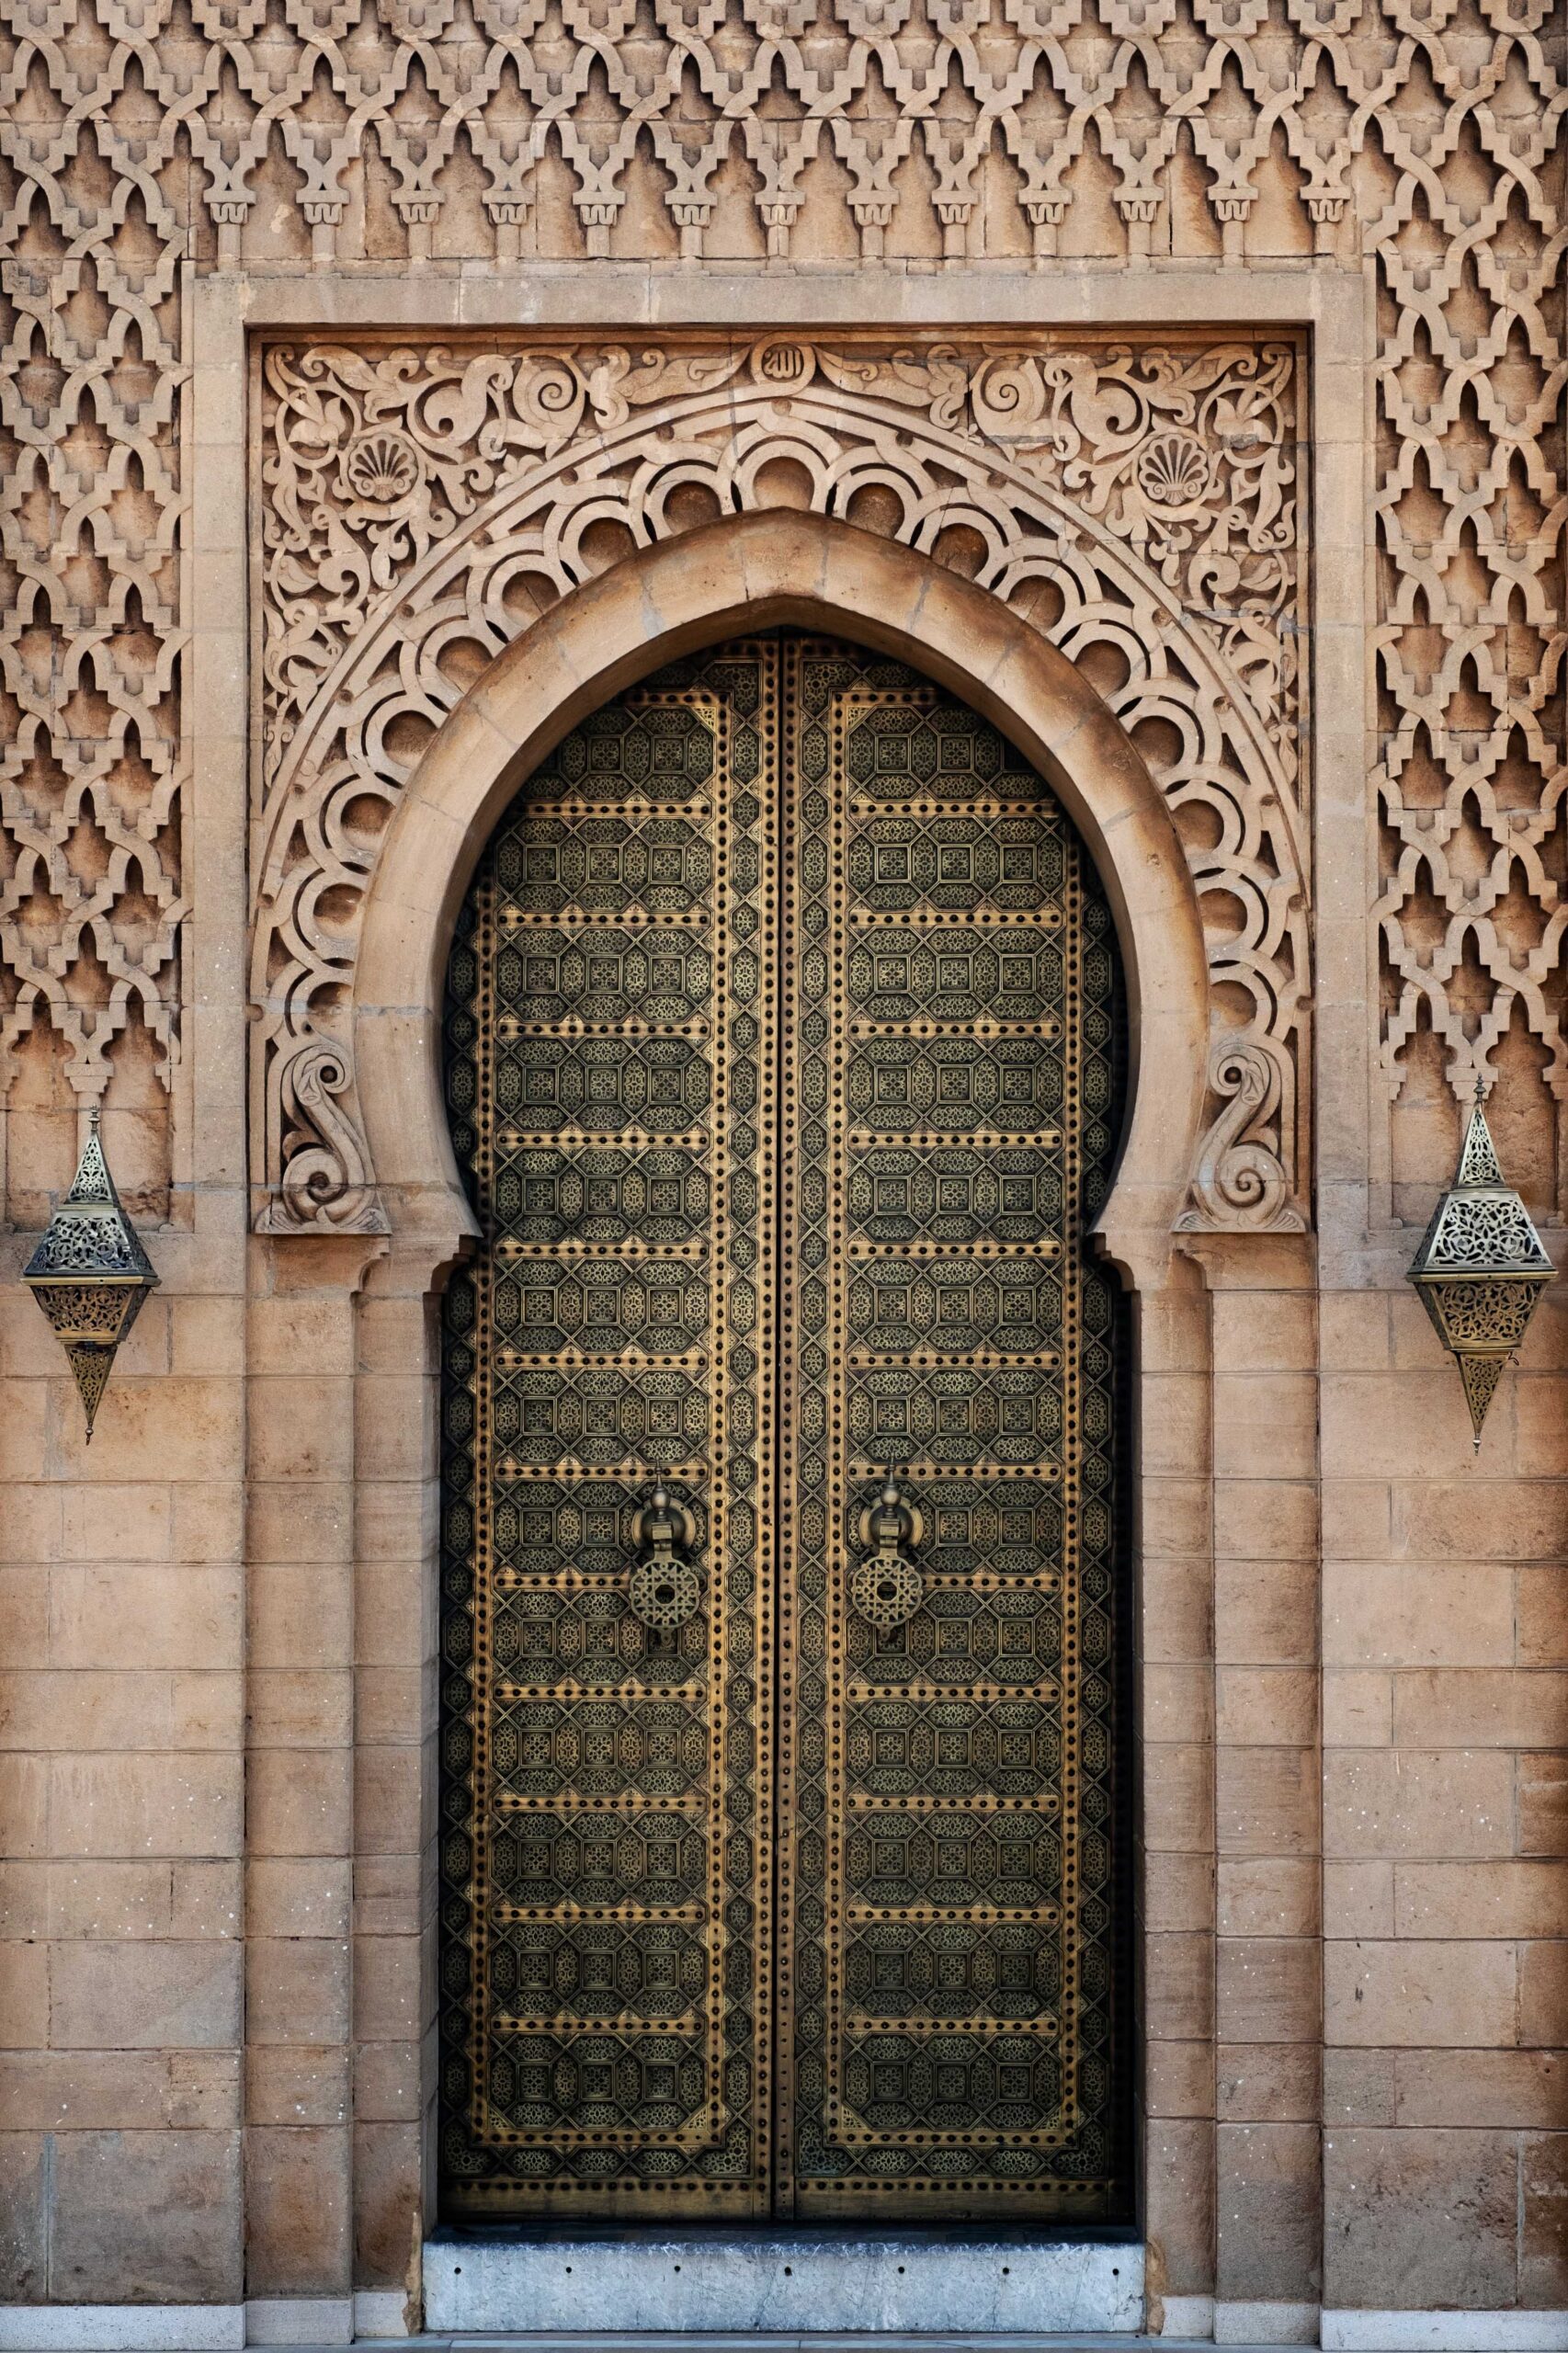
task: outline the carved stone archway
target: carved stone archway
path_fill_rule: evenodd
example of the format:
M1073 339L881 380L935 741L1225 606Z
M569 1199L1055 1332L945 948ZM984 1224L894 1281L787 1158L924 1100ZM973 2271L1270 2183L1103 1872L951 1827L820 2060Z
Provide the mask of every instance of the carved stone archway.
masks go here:
M1149 822L1164 804L1159 865L1184 874L1183 939L1207 985L1200 1118L1179 1121L1187 1154L1165 1221L1215 1231L1300 1229L1309 977L1293 634L1300 594L1293 345L995 347L980 340L879 352L774 340L657 348L269 349L263 364L261 483L265 759L256 866L252 1111L259 1227L277 1233L383 1230L392 1167L372 1147L368 1075L355 1067L368 1004L427 1009L430 995L390 995L364 970L366 888L384 860L388 819L483 715L498 710L513 662L576 665L513 731L482 799L491 815L546 744L538 710L562 733L588 705L653 664L651 640L684 627L714 637L757 618L758 603L874 637L959 688L1056 779L1119 893L1148 1067L1165 992L1145 984L1164 916L1139 936L1140 896L1084 777L1051 749L1064 712L1106 722L1104 770L1136 769ZM668 604L628 630L619 670L587 652L566 608L645 597L655 570ZM478 804L435 871L456 877L488 829ZM912 566L881 620L869 584L900 552ZM789 544L804 569L781 586L758 554ZM1052 710L1042 732L1021 716L1026 672ZM733 561L738 578L704 595L708 570ZM813 593L812 566L836 567L835 596ZM435 960L446 937L439 922L415 953ZM1139 1109L1118 1199L1134 1177ZM926 618L955 597L944 634Z
M439 1075L440 995L452 926L473 867L521 779L586 714L639 676L696 646L778 623L832 629L909 661L1001 727L1060 792L1099 869L1117 915L1131 1004L1131 1116L1112 1195L1099 1223L1108 1248L1126 1262L1163 1256L1187 1195L1208 1061L1208 969L1196 892L1167 807L1131 741L1078 670L1013 612L928 558L814 515L790 512L740 517L647 551L576 592L500 656L446 722L410 779L383 845L358 941L352 1038L367 1151L397 1233L457 1235L470 1222L451 1152Z

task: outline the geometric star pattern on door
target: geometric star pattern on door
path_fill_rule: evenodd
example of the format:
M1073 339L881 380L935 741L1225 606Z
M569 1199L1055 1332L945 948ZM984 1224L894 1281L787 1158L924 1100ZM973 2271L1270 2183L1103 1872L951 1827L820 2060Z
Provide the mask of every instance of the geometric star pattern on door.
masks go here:
M1119 1772L1120 1302L1085 1241L1118 1144L1123 1028L1109 910L1060 803L994 728L895 662L784 631L684 660L584 723L525 786L483 858L452 949L446 1024L449 1112L483 1236L444 1302L442 2144L448 2209L457 2214L936 2219L1105 2216L1125 2211L1125 1802ZM911 828L959 829L910 898ZM571 1065L572 1083L529 1091L528 1073Z

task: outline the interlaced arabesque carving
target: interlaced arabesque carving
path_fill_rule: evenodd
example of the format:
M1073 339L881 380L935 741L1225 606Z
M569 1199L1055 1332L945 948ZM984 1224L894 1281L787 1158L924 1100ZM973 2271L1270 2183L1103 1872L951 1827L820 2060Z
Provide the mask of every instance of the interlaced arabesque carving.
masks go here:
M275 1231L375 1224L382 1219L354 1090L349 1009L360 909L386 815L446 710L526 621L624 552L723 514L790 500L904 541L965 572L1014 608L1096 682L1167 792L1210 924L1212 1021L1210 1120L1195 1164L1190 1223L1221 1228L1296 1226L1304 1148L1304 1012L1309 962L1296 647L1301 614L1296 352L1292 344L994 346L983 341L823 346L776 338L754 344L679 341L664 347L407 348L272 346L264 352L262 472L264 768L256 959L253 1116L265 1150L265 1226Z
M1429 1047L1463 1098L1514 1029L1528 1037L1501 1069L1505 1102L1568 1087L1562 1029L1563 20L1547 0L688 0L655 13L601 0L10 0L4 60L5 313L6 752L0 1035L13 1056L47 1028L79 1097L97 1097L118 1032L143 1025L165 1082L176 1041L181 614L176 552L183 506L181 267L488 259L580 267L596 257L934 264L1185 255L1233 272L1284 256L1372 268L1377 295L1377 783L1383 812L1383 1044L1391 1091ZM295 1077L328 1126L338 1069L328 1058Z

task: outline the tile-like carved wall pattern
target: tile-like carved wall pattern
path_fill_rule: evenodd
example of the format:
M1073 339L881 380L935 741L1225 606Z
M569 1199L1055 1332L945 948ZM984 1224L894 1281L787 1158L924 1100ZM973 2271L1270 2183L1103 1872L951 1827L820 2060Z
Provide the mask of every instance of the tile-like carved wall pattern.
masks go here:
M645 257L676 267L716 260L928 266L1188 255L1227 270L1285 256L1372 267L1378 310L1376 771L1383 817L1380 934L1395 1186L1435 1176L1475 1072L1499 1077L1538 1200L1560 1192L1559 1108L1568 1086L1561 1019L1563 44L1554 0L686 0L648 12L617 0L12 0L5 69L6 549L3 1076L12 1109L40 1113L119 1087L150 1130L165 1125L177 1006L181 266ZM13 1204L33 1214L30 1168L13 1159Z
M1208 921L1212 1006L1210 1120L1195 1165L1189 1222L1211 1229L1299 1228L1309 960L1296 650L1302 632L1296 350L1289 341L1159 346L768 339L524 347L268 346L261 368L257 538L263 552L261 786L256 939L253 1110L267 1231L355 1227L381 1221L354 1087L348 1021L360 906L386 815L443 714L532 616L628 551L732 512L800 504L927 551L1007 602L1093 679L1166 791Z

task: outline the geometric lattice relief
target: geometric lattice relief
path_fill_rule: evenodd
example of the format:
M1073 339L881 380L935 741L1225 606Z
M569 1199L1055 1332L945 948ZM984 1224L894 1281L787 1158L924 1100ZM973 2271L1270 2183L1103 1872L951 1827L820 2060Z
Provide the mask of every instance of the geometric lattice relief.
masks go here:
M1 51L6 262L0 405L7 755L1 884L30 915L4 928L0 1017L8 1055L41 1023L62 1049L70 1104L97 1093L119 1037L140 1027L159 1097L135 1099L158 1119L174 1042L179 687L183 266L295 271L312 266L593 267L595 262L983 268L1187 258L1233 274L1278 258L1370 272L1377 313L1377 779L1383 812L1383 1037L1399 1171L1441 1173L1477 1068L1500 1082L1490 1108L1538 1207L1562 1186L1561 956L1562 699L1564 25L1556 0L1285 0L1271 13L1253 0L723 0L649 19L618 0L28 0ZM0 1074L18 1108L54 1100L51 1052Z
M443 1306L442 2157L448 2211L460 2215L926 2220L1111 2216L1127 2211L1126 1818L1119 1772L1120 1302L1087 1244L1119 1135L1125 1029L1109 908L1061 805L993 727L897 663L786 631L689 658L597 712L535 773L496 830L469 893L448 973L447 1102L483 1237Z
M1300 1227L1307 1156L1308 876L1299 653L1304 624L1299 351L1293 342L926 337L744 340L689 335L667 345L264 346L256 393L262 424L257 529L262 550L261 823L254 964L253 1112L267 1187L260 1222L275 1232L374 1225L381 1220L354 1081L350 1010L360 910L388 813L446 710L527 621L619 556L725 514L795 504L915 547L976 580L1067 654L1122 723L1168 799L1207 922L1210 979L1210 1098L1184 1222L1221 1230Z

